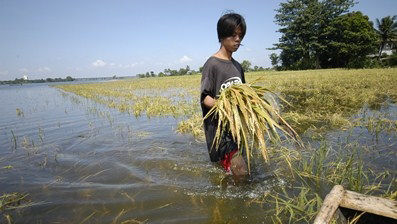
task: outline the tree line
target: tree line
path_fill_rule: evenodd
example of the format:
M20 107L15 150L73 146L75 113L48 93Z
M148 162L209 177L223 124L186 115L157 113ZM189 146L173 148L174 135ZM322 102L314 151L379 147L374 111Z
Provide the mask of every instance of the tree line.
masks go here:
M32 80L21 78L15 78L15 80L1 81L0 80L0 84L4 85L5 84L12 84L10 85L18 84L35 83L55 82L61 82L72 81L76 80L70 76L67 76L65 79L61 78L55 78L37 79Z
M179 70L173 70L168 68L163 71L156 74L154 71L151 71L144 73L137 74L136 76L140 78L159 77L174 76L191 75L201 73L203 68L204 67L199 67L198 71L190 69L188 65L184 68L180 68ZM242 68L243 68L244 72L257 71L261 71L268 70L271 68L265 68L257 66L255 66L251 67L252 63L248 60L243 60L241 64Z
M179 70L174 70L167 68L166 70L165 68L163 72L160 72L157 74L153 71L148 72L139 74L135 75L140 78L157 77L172 76L191 75L199 72L193 70L192 71L188 65L184 68L180 68Z
M280 4L280 7L276 10L275 23L281 27L278 31L282 34L278 41L270 50L279 50L280 54L272 53L269 57L274 68L281 70L332 68L358 68L388 66L395 66L397 59L396 50L397 31L396 16L388 16L376 21L376 28L366 15L359 11L353 12L348 12L354 4L354 0L289 0ZM381 55L386 46L395 52L392 56Z

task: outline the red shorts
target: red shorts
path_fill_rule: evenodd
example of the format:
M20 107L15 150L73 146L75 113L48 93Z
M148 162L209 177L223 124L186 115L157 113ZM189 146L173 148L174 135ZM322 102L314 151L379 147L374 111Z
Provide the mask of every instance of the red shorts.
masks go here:
M226 172L231 172L231 161L233 157L233 156L237 151L238 153L238 149L236 147L236 149L230 152L225 154L224 158L220 161L220 163Z

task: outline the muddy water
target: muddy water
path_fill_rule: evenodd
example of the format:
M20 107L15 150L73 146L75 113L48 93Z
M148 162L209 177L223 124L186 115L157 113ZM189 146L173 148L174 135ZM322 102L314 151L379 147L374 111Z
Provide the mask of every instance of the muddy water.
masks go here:
M198 142L190 136L175 133L178 119L166 117L148 119L144 117L136 118L74 95L63 92L43 84L18 86L0 86L1 113L0 120L0 193L20 192L28 194L32 204L12 216L16 223L118 223L128 220L151 223L270 223L271 205L259 203L258 198L278 187L285 184L285 180L276 178L271 169L256 165L249 183L235 185L232 177L228 176L217 166L210 163L204 142ZM387 156L379 156L378 160L387 159L389 169L396 170L395 135L382 135L381 145L386 148ZM374 138L363 129L358 129L351 134L331 133L326 137L337 144L345 138L353 136L366 135L373 146ZM381 161L374 160L375 165Z

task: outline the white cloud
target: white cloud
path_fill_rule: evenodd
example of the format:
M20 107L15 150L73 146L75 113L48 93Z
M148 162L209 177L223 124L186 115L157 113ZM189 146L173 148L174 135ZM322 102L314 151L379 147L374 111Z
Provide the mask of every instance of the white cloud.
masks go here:
M19 71L20 72L24 74L28 73L30 71L28 69L24 68L20 68Z
M49 72L52 70L50 68L45 66L46 67L40 67L38 70L38 72Z
M184 63L192 61L193 60L189 57L185 55L183 57L179 59L180 64L181 63Z
M115 66L116 64L112 62L108 64L111 66Z
M105 62L102 60L99 59L95 61L91 64L95 67L102 67L106 66L106 62Z

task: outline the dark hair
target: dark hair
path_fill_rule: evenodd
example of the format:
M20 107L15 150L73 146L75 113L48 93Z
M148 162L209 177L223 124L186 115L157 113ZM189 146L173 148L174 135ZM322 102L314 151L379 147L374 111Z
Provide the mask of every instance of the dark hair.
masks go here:
M239 27L241 28L242 35L241 37L242 39L245 35L246 31L246 26L245 19L240 15L236 13L226 13L228 14L224 14L218 21L217 26L218 39L220 43L222 39L235 35L234 34L235 30Z

